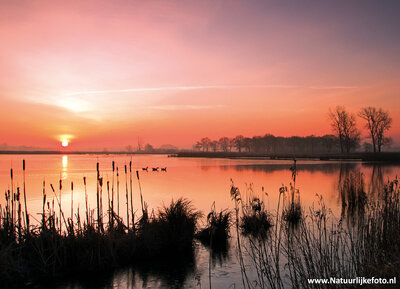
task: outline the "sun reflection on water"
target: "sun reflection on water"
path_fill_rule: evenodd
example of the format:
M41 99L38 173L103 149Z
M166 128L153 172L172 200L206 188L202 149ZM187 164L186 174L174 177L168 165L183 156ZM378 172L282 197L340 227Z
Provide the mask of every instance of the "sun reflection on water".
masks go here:
M68 157L67 155L63 155L62 158L62 168L61 177L63 180L67 178L68 176Z

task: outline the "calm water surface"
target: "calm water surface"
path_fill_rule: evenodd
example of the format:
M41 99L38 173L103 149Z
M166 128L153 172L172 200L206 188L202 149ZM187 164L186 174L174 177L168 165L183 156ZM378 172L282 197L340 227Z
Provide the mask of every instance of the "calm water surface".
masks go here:
M105 181L109 181L111 186L113 177L112 160L119 169L120 216L126 216L126 184L130 182L129 163L132 159L132 172L134 206L139 209L139 185L134 171L138 170L144 199L152 210L169 203L173 199L183 197L191 200L195 208L207 214L214 202L217 209L232 209L234 205L229 194L231 180L240 188L242 195L248 197L261 196L270 212L276 210L280 187L291 183L291 173L289 169L293 162L280 160L209 159L197 158L171 158L165 155L74 155L0 155L0 188L3 192L11 187L10 174L11 166L14 173L14 187L23 187L22 160L26 159L26 178L28 209L33 218L40 219L44 179L47 200L52 200L54 196L50 188L50 184L57 188L61 178L63 183L62 196L62 206L67 218L70 214L71 195L70 182L74 183L73 197L75 210L79 206L82 213L85 199L83 177L87 177L87 185L90 207L94 210L96 203L96 163L99 162L101 174ZM372 164L357 162L328 162L307 160L297 162L298 175L295 186L299 189L302 206L307 208L318 201L316 194L323 196L326 205L331 208L334 215L340 217L341 210L338 186L341 180L351 172L359 171L364 175L366 192L370 194L389 179L395 178L400 173L400 166ZM196 255L194 263L182 265L178 268L169 268L155 272L152 268L140 271L129 269L117 271L111 275L75 284L58 285L58 289L77 288L168 288L172 287L209 288L209 252L201 244L196 244ZM225 256L220 256L212 262L211 279L214 288L241 288L241 277L234 244ZM152 172L151 167L167 167L166 171ZM107 193L104 188L103 203L105 207ZM117 178L114 174L114 185L117 192ZM125 175L124 165L128 165L128 174ZM149 166L148 172L141 169ZM0 204L5 203L2 197Z

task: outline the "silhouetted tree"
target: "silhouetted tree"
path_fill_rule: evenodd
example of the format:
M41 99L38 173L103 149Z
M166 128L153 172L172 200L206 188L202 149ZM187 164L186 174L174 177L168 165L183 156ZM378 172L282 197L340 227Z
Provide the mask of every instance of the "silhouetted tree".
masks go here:
M351 150L355 148L359 145L360 138L360 134L356 127L356 123L354 114L348 113L343 106L338 106L333 110L329 110L329 116L331 120L331 126L338 136L340 142L341 152L347 151L347 154Z
M154 152L154 147L150 144L146 144L144 148L144 151L149 152Z
M218 148L218 141L214 140L215 141L211 141L209 144L210 149L214 152L216 152Z
M233 147L235 146L235 142L234 139L229 139L228 147L229 151L230 152L231 152Z
M223 152L228 152L230 141L231 140L227 137L221 137L218 142L220 147Z
M244 137L241 135L237 135L239 136L236 136L233 140L234 147L236 148L238 152L241 152L244 145Z
M200 142L201 142L202 147L203 151L207 151L208 153L209 149L209 148L211 140L207 137L203 138L202 138Z
M331 152L339 149L339 138L333 135L317 136L312 135L305 137L293 136L295 137L276 137L270 134L267 134L263 136L255 136L251 138L243 137L231 139L227 137L220 138L218 142L209 140L209 142L204 142L205 138L193 145L193 149L206 151L207 149L203 147L203 143L208 143L208 149L213 151L220 150L226 152L231 151L232 147L236 147L238 152L240 151L253 152L261 154L288 153L331 153ZM239 149L236 145L238 140L241 140L241 148Z
M385 138L385 134L391 127L392 119L387 111L382 110L381 108L377 109L374 107L366 107L362 108L358 115L368 122L364 125L368 130L372 140L372 144L374 152L381 152L381 148L388 140L388 138Z
M244 138L243 142L243 146L244 148L247 152L251 152L252 150L253 145L252 143L252 139L250 138L246 138L248 137Z
M197 140L196 144L193 145L193 149L199 151L201 150L202 146L200 142L198 141Z

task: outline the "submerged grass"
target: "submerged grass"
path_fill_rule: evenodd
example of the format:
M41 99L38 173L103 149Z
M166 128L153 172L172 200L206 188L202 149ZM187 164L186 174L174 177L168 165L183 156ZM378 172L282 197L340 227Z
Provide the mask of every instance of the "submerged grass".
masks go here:
M222 249L227 247L227 242L230 236L231 216L231 212L223 210L218 213L215 210L215 208L213 208L207 217L207 225L196 234L196 238L200 240L202 244L214 250Z
M273 225L272 215L265 210L264 203L260 199L255 197L246 204L245 204L243 208L240 226L242 234L245 236L250 236L264 238L267 236L267 233Z

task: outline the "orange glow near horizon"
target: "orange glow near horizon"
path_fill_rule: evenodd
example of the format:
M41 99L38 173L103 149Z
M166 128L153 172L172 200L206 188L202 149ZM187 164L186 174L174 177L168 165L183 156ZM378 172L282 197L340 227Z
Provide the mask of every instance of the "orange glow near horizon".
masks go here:
M372 3L357 2L301 4L301 1L289 4L262 1L194 2L167 1L69 1L61 4L51 1L36 1L27 5L2 2L0 8L1 65L0 70L0 143L5 147L21 146L55 149L63 142L73 142L73 149L122 149L129 145L137 146L138 138L157 147L165 143L187 148L205 135L215 140L224 136L233 137L240 134L248 137L270 133L278 136L292 136L322 135L332 133L327 115L329 108L342 105L355 114L364 106L381 107L390 112L393 122L389 135L393 139L395 148L400 145L400 40L394 28L400 25L395 9L396 3ZM363 128L363 121L357 118L358 127ZM377 6L382 13L376 14Z

